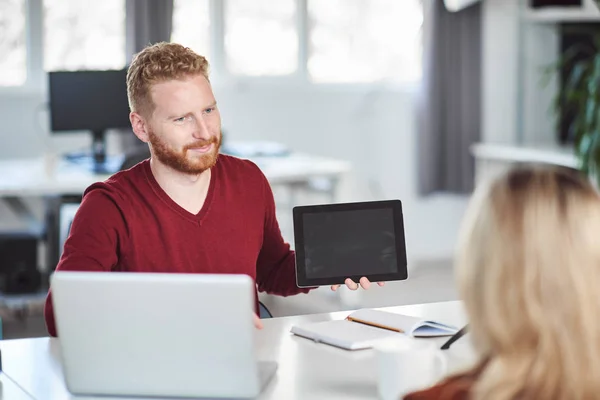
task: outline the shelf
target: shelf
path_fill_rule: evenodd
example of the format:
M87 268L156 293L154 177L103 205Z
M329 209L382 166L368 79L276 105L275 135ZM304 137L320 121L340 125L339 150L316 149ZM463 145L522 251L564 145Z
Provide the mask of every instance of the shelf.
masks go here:
M577 167L578 163L572 147L551 146L519 145L488 143L476 143L471 148L471 152L477 160L484 161L499 161L509 163L516 163L529 162L551 164L575 168Z
M523 11L522 18L526 21L544 23L579 22L600 22L600 10L594 0L583 0L582 7L548 7L537 9L527 8Z

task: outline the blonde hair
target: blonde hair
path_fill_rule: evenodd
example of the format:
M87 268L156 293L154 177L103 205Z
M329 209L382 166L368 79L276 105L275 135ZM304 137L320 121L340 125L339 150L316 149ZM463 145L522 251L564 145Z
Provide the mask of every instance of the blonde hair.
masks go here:
M591 399L600 396L600 197L588 181L573 170L550 167L526 167L510 171L476 191L463 225L457 258L457 279L469 318L473 342L482 359L483 371L473 389L473 398L491 400L534 399Z
M134 56L127 73L127 91L130 110L148 116L153 112L154 106L150 91L153 84L175 79L179 79L200 74L209 80L209 64L205 57L197 54L190 49L179 44L161 42L145 48Z

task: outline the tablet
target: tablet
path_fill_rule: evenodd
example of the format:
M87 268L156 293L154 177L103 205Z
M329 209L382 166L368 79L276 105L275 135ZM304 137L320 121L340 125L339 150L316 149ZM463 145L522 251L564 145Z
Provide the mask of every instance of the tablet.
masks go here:
M296 257L296 277L298 287L312 287L325 285L342 284L349 277L357 283L362 276L366 277L372 282L403 280L408 278L402 207L401 200L376 201L304 206L297 206L293 208L294 237Z

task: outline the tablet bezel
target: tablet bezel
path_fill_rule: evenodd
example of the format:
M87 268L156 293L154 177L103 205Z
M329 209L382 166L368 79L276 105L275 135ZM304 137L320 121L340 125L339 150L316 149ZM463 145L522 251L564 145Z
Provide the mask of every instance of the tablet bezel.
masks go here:
M375 201L298 206L293 207L294 243L295 243L296 273L296 282L298 287L303 288L339 284L343 284L348 277L357 283L364 276L372 282L378 282L404 280L408 278L404 224L402 208L402 204L400 200L383 200L381 201ZM349 211L372 210L375 209L391 209L393 213L395 238L395 242L397 265L398 271L394 273L380 274L369 274L358 276L343 276L311 279L307 277L306 272L304 248L304 232L303 215L309 213L325 213L341 211Z

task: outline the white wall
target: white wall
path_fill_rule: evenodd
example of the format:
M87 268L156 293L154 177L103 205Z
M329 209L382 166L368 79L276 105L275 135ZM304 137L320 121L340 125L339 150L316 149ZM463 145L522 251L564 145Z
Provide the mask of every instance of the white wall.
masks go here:
M70 133L55 135L49 135L48 114L46 96L40 91L30 91L23 93L4 93L0 90L0 140L0 159L9 158L24 158L41 156L42 154L54 152L61 153L77 150L88 150L91 143L91 136L86 134ZM119 145L118 135L111 132L108 137L109 152L116 152Z
M542 85L543 69L556 61L559 53L559 40L557 23L534 21L526 17L527 0L484 0L482 4L483 8L483 122L482 141L490 143L520 144L539 147L551 147L557 144L555 121L551 107L557 88L557 80L552 78L547 86Z
M421 198L417 194L415 107L414 94L409 91L374 90L369 91L327 87L304 87L296 88L273 86L268 90L249 87L240 88L224 87L216 89L223 116L224 125L233 138L267 139L281 141L298 150L350 160L354 165L352 190L347 195L350 200L365 200L381 198L398 198L403 201L408 251L411 259L447 258L452 255L457 229L466 204L465 196L443 195Z
M523 103L522 131L523 143L527 145L533 144L542 147L558 144L554 112L551 107L558 88L558 81L556 73L546 85L542 79L544 75L543 70L557 61L559 53L559 35L556 24L535 23L525 23L522 30L523 34L523 81L522 86Z
M483 0L482 5L482 98L483 104L482 127L482 141L493 143L514 143L517 139L518 110L519 60L519 0Z
M46 128L38 124L39 118L37 118L37 107L41 105L40 96L29 93L27 94L15 94L0 96L0 158L4 158L13 156L18 157L26 156L29 154L39 154L43 151L47 135L45 134Z

